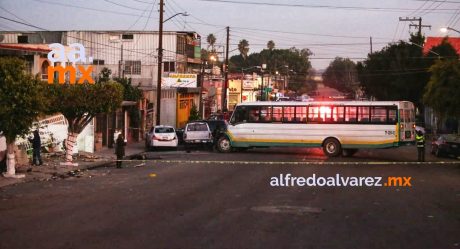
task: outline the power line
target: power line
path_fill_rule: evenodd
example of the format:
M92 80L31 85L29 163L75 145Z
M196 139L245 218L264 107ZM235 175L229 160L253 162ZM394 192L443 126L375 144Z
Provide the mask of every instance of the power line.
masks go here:
M416 9L404 8L395 8L373 7L347 6L322 5L298 4L271 3L267 2L255 2L245 1L245 2L230 0L196 0L199 1L218 3L240 4L245 5L267 6L278 7L285 7L308 8L320 8L333 9L356 10L372 11L395 12L402 12L413 11ZM451 9L439 9L435 11L442 11L442 13L446 13L447 10L450 14ZM434 11L434 9L430 9Z
M110 0L104 0L105 2L118 6L129 9L139 11L145 11L145 9L140 9L125 5L117 3L118 2L114 2Z

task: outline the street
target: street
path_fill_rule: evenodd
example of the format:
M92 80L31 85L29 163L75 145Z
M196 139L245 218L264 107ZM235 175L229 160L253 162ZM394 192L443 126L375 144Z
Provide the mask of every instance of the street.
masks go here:
M319 149L257 149L239 153L220 154L205 150L148 152L146 161L124 162L124 169L102 168L88 171L80 178L72 177L56 180L24 183L0 189L0 248L391 248L460 248L460 218L458 210L460 203L460 166L454 159L441 159L446 165L427 155L432 164L406 163L412 148L360 151L355 157L326 159ZM411 186L383 187L309 187L305 186L277 187L270 186L270 179L281 175L309 177L313 175L327 177L339 175L343 177L383 177L396 176L411 177Z

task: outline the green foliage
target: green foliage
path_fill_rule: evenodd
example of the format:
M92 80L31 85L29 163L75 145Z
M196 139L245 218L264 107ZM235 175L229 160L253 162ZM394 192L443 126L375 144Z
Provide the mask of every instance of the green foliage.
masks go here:
M460 117L460 62L457 60L438 60L430 69L431 77L426 87L426 91L423 97L423 100L425 104L433 108L442 118L449 117Z
M267 42L267 49L271 51L272 50L275 48L275 44L273 40L271 40Z
M132 86L131 82L131 78L114 78L114 80L122 85L123 89L123 100L127 101L131 101L138 102L142 97L142 92L139 88ZM125 107L125 111L126 109L130 118L130 126L133 127L139 127L140 119L139 109L137 105L135 106L131 106Z
M242 41L241 39L238 45L238 49L240 53L240 54L245 61L248 56L249 48L249 42L247 40L243 39Z
M100 78L98 79L102 82L108 82L110 79L110 75L111 77L112 72L109 68L105 67L101 70L100 74Z
M413 102L420 107L423 90L429 78L429 73L427 69L431 62L425 58L421 46L401 41L399 43L391 44L384 48L380 51L369 54L367 59L363 63L359 62L357 66L359 81L367 94L375 97L380 100L408 100ZM416 40L414 37L412 40Z
M446 39L439 45L431 49L425 56L419 44L423 41L423 37L411 36L410 43L401 41L395 44L391 44L380 51L368 55L368 58L362 63L358 63L357 68L360 82L364 89L366 94L374 96L380 100L408 100L414 102L418 107L422 107L422 97L426 86L430 78L430 72L428 69L439 59L458 59L458 56L454 48L448 43Z
M329 65L326 70L323 74L323 81L325 85L338 90L344 93L349 93L354 91L354 89L358 83L358 77L356 68L356 64L354 62L347 58L336 57Z
M13 142L17 136L21 136L26 134L30 131L32 124L44 110L46 106L46 102L43 93L44 84L38 78L34 77L26 72L25 62L18 58L0 57L0 131L3 131L8 143Z
M193 102L191 110L190 111L189 121L199 120L200 118L200 117L199 113L195 104Z
M51 113L55 113L60 112L65 116L69 123L69 132L80 133L91 120L96 115L101 113L112 112L119 108L123 99L123 86L117 82L111 81L92 84L77 84L73 85L67 84L55 84L49 85L47 90L51 103L48 112Z
M215 38L214 33L213 35L212 33L208 35L206 41L207 39L207 42L212 49L213 51L214 49L214 45L216 41L216 36Z

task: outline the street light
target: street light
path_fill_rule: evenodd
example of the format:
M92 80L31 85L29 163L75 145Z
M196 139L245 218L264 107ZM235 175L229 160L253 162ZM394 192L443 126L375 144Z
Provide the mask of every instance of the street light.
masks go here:
M188 16L189 15L185 12L177 13L163 21L164 4L164 0L160 0L160 14L159 25L158 56L158 63L157 82L157 86L156 107L156 125L160 125L160 121L161 99L161 89L162 69L163 46L163 44L162 46L163 30L163 25L165 22L178 15Z
M458 33L460 33L460 31L450 27L442 27L440 30L441 32L446 33L450 30L454 31Z

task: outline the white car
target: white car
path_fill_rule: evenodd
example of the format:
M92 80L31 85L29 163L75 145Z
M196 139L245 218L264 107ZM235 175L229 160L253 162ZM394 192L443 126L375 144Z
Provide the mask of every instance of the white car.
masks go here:
M210 128L206 122L195 121L187 124L184 130L183 138L184 140L186 151L189 152L192 145L212 145L213 140Z
M148 133L146 135L146 148L149 149L153 149L156 147L168 147L177 148L178 144L178 140L175 129L171 126L168 126L160 125L158 126L152 127Z

